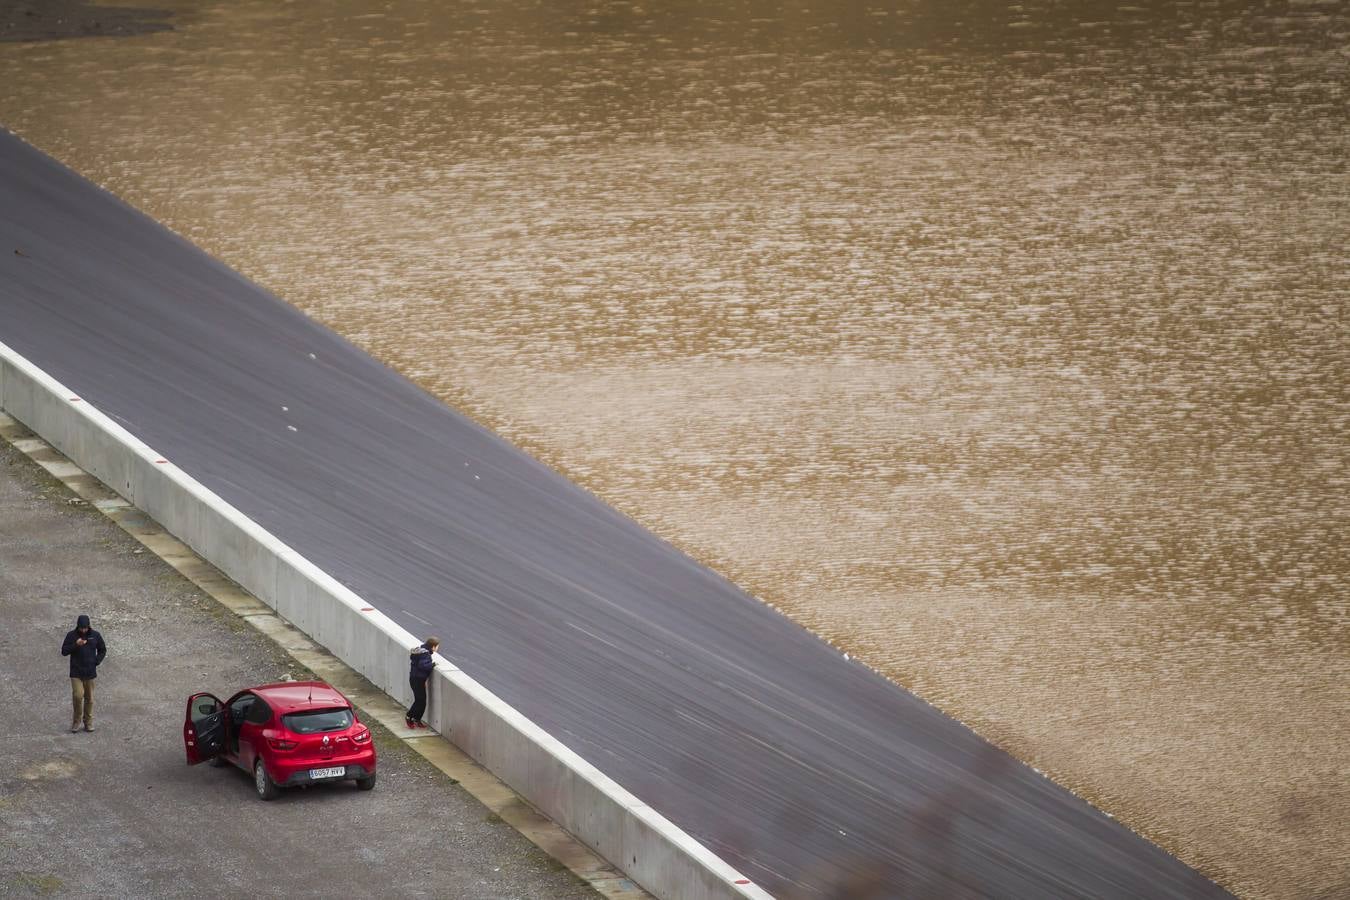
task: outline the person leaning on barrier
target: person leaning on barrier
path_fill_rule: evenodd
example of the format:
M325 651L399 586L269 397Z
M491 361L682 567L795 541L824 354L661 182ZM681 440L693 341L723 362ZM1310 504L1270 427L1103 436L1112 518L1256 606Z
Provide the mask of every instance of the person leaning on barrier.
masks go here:
M93 732L94 686L98 665L106 658L107 648L101 634L92 629L89 615L80 614L77 619L76 628L66 634L61 650L62 656L70 656L69 673L71 682L73 715L70 732L78 732L83 718L83 731Z
M435 668L433 656L440 644L439 638L433 636L427 638L424 643L410 650L410 685L413 692L414 700L406 714L407 727L411 729L429 727L421 720L426 708L428 680Z

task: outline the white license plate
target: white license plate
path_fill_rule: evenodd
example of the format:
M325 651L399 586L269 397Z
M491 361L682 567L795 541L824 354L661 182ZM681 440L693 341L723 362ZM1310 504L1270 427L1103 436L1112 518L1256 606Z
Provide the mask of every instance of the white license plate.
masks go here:
M319 779L345 776L345 767L328 768L314 769L309 770L309 775L311 779Z

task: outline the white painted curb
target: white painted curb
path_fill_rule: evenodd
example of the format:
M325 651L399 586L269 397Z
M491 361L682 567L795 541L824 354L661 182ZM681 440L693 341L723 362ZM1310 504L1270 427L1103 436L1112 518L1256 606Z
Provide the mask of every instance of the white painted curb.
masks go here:
M4 410L144 512L251 593L400 702L410 702L407 653L419 640L4 343L0 343L0 410ZM656 896L670 900L711 900L771 897L731 866L438 654L429 724L441 731L453 724L454 743L559 824Z

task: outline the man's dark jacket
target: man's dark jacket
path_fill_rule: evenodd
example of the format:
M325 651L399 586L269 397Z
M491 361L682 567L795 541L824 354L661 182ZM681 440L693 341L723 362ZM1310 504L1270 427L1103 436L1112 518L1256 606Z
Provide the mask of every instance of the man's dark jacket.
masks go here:
M91 679L97 677L97 667L104 659L108 651L101 635L90 626L90 619L88 615L79 615L76 629L67 633L62 646L62 655L70 657L69 673L71 678ZM76 646L76 640L81 637L85 638L86 642L83 646ZM87 629L82 635L80 629Z
M410 650L410 680L423 681L427 680L436 667L431 651L423 644Z

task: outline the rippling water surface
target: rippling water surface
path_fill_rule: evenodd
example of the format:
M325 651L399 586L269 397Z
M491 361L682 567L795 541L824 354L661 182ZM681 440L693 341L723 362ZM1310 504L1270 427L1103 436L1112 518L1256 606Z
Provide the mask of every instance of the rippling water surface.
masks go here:
M794 617L1238 891L1253 896L1330 896L1350 888L1344 829L1350 802L1350 583L1348 490L1350 214L1350 13L1341 2L1073 3L483 2L175 3L107 18L129 37L96 36L100 8L65 2L38 27L7 10L10 37L91 38L0 42L0 122L192 239Z

